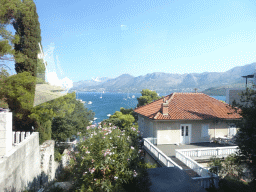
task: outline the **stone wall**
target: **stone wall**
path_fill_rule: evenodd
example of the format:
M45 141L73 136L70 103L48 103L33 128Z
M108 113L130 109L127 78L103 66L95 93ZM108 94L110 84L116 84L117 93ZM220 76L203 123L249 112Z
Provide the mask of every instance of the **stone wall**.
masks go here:
M54 159L54 148L55 142L52 140L47 140L41 145L40 146L40 164L42 179L41 177L42 184L45 184L51 181L55 178L55 171L54 166L55 168Z

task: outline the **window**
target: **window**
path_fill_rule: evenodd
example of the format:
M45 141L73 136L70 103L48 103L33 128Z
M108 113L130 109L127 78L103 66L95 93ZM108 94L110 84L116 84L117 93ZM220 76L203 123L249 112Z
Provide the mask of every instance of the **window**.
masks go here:
M236 135L236 126L233 124L232 123L229 127L229 136L231 137L235 135Z
M182 132L181 131L181 136L184 136L184 126L182 126L181 130Z
M184 136L188 136L188 126L186 126L186 135Z
M202 124L201 137L208 137L209 135L209 124L204 124L203 126Z

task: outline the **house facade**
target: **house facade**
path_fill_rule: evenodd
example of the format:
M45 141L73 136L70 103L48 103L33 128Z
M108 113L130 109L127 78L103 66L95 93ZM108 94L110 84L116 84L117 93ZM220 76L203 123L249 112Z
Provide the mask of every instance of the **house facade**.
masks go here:
M138 115L138 119L139 129L144 139L145 137L151 137L157 140L157 144L186 144L202 142L208 142L219 137L231 137L235 135L238 128L236 128L234 122L242 118L239 114L233 110L230 106L207 95L202 93L173 93L144 106L139 107L134 110Z

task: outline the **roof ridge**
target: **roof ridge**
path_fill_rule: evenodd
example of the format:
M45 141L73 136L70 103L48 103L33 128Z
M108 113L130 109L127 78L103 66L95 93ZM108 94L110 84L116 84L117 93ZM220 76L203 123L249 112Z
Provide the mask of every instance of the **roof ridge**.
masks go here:
M158 110L157 114L152 118L156 119L159 118L157 117L161 114Z
M172 94L168 100L167 101L168 103L173 99L174 95L178 94L175 92L173 93Z

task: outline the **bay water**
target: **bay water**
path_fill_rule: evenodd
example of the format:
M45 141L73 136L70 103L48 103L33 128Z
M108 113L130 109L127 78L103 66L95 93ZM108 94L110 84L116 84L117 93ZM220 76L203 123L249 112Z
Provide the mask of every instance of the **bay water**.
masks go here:
M85 101L84 105L87 109L92 110L95 114L95 119L92 123L98 123L105 119L109 119L108 114L113 115L116 111L120 111L120 107L127 108L132 108L134 109L137 105L137 98L141 96L141 93L113 93L85 92L77 92L76 94L76 98ZM226 96L212 96L213 98L224 101L226 100ZM164 96L168 95L168 93L159 93L159 96ZM90 102L92 104L87 104Z

